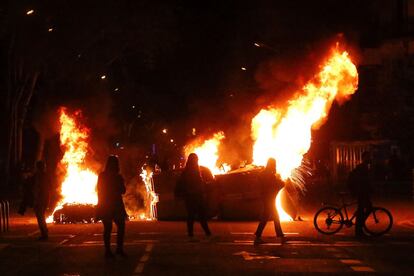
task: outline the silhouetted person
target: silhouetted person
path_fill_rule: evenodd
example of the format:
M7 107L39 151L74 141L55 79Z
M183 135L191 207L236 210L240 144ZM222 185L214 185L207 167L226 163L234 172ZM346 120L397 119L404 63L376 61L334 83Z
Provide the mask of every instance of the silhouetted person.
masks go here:
M48 240L48 232L47 225L45 219L45 213L49 202L50 186L51 182L49 176L46 171L46 165L44 161L36 161L36 170L33 176L33 207L37 220L41 236L40 235L39 240Z
M352 195L357 198L356 222L355 229L355 237L364 237L363 227L366 217L370 210L372 206L371 199L372 190L371 181L371 160L369 152L362 152L362 163L356 166L356 168L350 173L348 181L348 185Z
M206 202L205 197L206 193L205 192L205 183L201 176L200 169L198 163L198 157L195 153L191 153L188 157L186 165L182 174L181 175L176 187L176 196L184 199L187 212L187 229L188 235L191 239L194 236L193 229L194 222L196 217L198 216L199 221L207 237L211 236L207 221Z
M97 189L98 195L97 214L97 218L102 220L104 228L103 236L105 247L105 257L112 258L113 256L110 246L111 233L112 229L112 222L114 221L117 226L117 246L116 253L126 258L123 248L123 244L125 231L125 220L127 216L122 198L122 196L126 191L123 178L119 172L119 161L117 156L112 155L108 157L104 171L98 177Z
M28 208L32 208L33 206L33 202L34 198L33 193L33 172L30 170L24 165L22 165L20 171L18 181L19 179L19 183L22 187L22 200L19 206L18 213L23 216Z
M273 219L275 230L277 237L283 238L284 236L280 223L279 215L276 208L275 203L275 199L278 192L282 189L284 185L278 174L276 176L276 160L273 158L269 158L266 167L263 172L260 173L259 178L260 186L261 198L263 205L263 209L260 222L255 233L256 237L254 244L260 244L264 241L261 239L262 233L269 219Z

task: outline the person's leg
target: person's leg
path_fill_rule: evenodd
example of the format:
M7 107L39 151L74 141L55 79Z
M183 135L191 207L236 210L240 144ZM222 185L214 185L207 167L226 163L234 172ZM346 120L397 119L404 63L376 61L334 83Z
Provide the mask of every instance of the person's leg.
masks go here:
M211 232L208 225L207 220L207 214L204 202L200 202L198 208L198 213L200 224L205 233L206 236L211 236Z
M195 207L193 203L189 200L187 198L186 202L187 218L187 232L189 237L193 237L193 232L195 213Z
M363 202L359 201L358 200L358 204L356 212L356 216L355 231L355 236L359 237L364 236L363 230L363 226L365 218L364 206Z
M37 220L39 229L41 234L40 239L47 239L48 237L48 233L47 224L46 224L44 211L40 209L35 209L35 213Z
M103 219L102 221L104 228L103 238L105 247L106 256L110 257L112 255L110 245L111 236L112 226L112 220L110 219Z
M261 238L262 234L263 231L267 223L269 218L269 214L267 206L264 203L263 210L261 216L261 218L256 231L255 234L257 238Z
M284 234L281 227L279 215L275 205L274 204L270 207L273 208L273 218L274 226L277 237L284 237Z
M125 219L121 218L118 218L114 220L117 227L117 248L116 252L119 254L124 255L123 247L125 231Z

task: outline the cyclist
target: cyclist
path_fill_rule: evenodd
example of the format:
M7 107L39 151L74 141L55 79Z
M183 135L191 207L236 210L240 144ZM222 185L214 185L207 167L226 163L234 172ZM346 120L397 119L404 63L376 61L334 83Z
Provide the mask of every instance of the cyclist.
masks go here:
M371 199L372 190L371 179L371 174L372 170L370 152L362 152L362 163L356 166L356 167L350 174L348 180L348 186L352 195L357 198L356 225L355 226L355 236L360 238L366 236L363 231L363 227L366 216L369 212L372 206Z

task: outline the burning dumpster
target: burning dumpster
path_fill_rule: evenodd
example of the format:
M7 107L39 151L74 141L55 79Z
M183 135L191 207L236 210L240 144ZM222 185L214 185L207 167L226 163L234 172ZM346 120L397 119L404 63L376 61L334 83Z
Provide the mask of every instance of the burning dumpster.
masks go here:
M233 171L226 174L216 175L214 179L206 183L207 191L207 206L209 217L217 217L224 220L258 220L262 209L262 203L260 199L260 194L258 178L258 173L263 169L260 167L251 167ZM165 220L186 219L186 214L184 201L175 199L174 194L174 187L181 173L180 169L173 171L169 171L154 175L155 190L159 197L159 201L157 205L158 220ZM291 220L296 217L296 209L287 193L282 190L280 194L280 204L283 210L279 210L280 216L282 221Z

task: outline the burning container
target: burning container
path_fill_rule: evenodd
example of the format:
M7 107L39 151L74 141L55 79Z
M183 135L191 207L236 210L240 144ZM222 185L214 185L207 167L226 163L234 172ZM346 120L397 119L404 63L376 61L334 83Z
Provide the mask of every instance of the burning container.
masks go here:
M207 182L207 203L209 218L216 217L225 220L258 220L262 209L262 203L260 199L260 195L258 175L262 168L258 167L250 167L236 170L226 174L217 175ZM186 212L183 200L176 200L174 196L174 191L175 185L181 173L178 169L174 171L169 171L154 175L155 190L159 197L159 201L157 205L158 219L163 220L186 219ZM283 208L293 219L296 215L296 209L287 193L281 192L281 200Z

